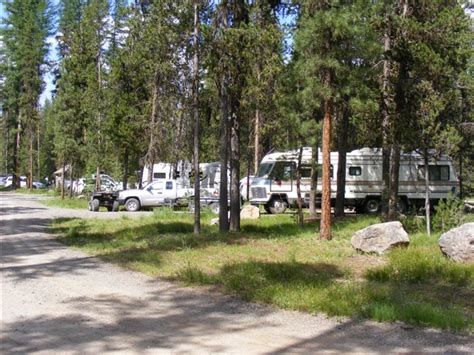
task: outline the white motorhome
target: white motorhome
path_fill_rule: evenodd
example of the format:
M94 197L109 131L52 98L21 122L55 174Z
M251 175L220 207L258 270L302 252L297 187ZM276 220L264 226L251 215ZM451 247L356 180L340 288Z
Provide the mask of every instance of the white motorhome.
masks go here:
M295 205L297 200L296 183L296 170L299 150L270 153L262 159L257 173L252 182L250 202L254 205L263 205L269 213L283 213L288 206ZM378 148L364 148L347 153L346 170L345 206L370 213L377 213L380 209L380 203L382 188L382 150ZM424 205L425 194L424 163L421 155L411 151L411 153L401 153L399 179L399 207L402 212L411 206L420 207ZM435 160L431 160L429 166L430 183L429 181L430 197L433 202L446 197L451 193L458 193L459 182L451 158L446 155L442 155ZM301 184L301 190L305 205L309 205L311 166L311 148L303 148L301 171L302 175ZM331 202L335 202L337 187L336 175L338 163L338 152L331 152ZM319 173L317 195L321 195L321 179ZM319 150L318 166L322 165L322 155Z
M190 175L192 171L192 166L190 162L186 161L180 161L176 163L166 163L162 162L154 164L153 167L152 181L165 180L172 180L176 182L178 188L190 188ZM142 177L142 185L146 185L148 183L148 179L149 169L146 165L143 170Z

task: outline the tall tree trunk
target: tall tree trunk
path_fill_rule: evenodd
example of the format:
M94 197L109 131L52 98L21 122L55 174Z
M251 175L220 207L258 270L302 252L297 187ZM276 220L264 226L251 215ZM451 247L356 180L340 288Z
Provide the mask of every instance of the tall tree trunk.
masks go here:
M40 120L38 120L37 129L37 181L40 181L41 179L41 171L40 150L40 143L41 139L40 130Z
M389 211L388 216L389 220L397 220L397 212L399 181L400 159L400 148L399 144L395 142L392 147L391 162L391 170L390 168L391 176L390 188L389 205Z
M128 186L129 168L129 148L127 147L126 146L123 158L123 184L122 189L125 190L126 190Z
M100 171L100 167L101 166L97 165L96 170L96 182L95 180L96 187L96 191L101 191L101 184Z
M30 130L29 139L29 147L28 151L29 159L28 170L27 186L30 191L33 187L33 183L32 185L33 179L33 168L34 164L33 149L33 143L34 145L33 138L33 134Z
M382 85L382 102L381 106L382 122L382 185L381 204L382 220L388 220L390 188L390 153L391 149L390 130L391 125L390 108L392 106L392 102L390 92L390 78L392 67L392 63L389 57L389 53L391 49L391 18L387 13L385 16L385 28L383 40L384 46L383 74Z
M69 172L70 187L69 190L69 198L72 198L73 192L74 183L73 176L73 165L71 162Z
M157 138L156 138L158 126L159 126L158 121L159 92L158 79L158 75L156 72L153 88L152 107L152 111L150 117L150 134L148 148L147 152L145 156L145 164L148 168L147 184L153 182L153 167L156 161L157 157Z
M336 204L335 209L335 216L340 217L344 216L344 202L345 198L346 176L346 167L347 145L348 134L349 118L349 111L348 107L345 107L340 117L340 124L338 128L338 159L337 182ZM348 105L348 102L345 103Z
M13 189L16 189L20 187L20 173L19 158L21 146L21 123L20 119L18 119L17 128L15 139L14 160L12 186Z
M226 74L224 74L220 86L220 110L221 114L220 127L220 146L219 150L220 164L220 176L219 199L219 229L221 232L225 232L229 230L228 208L228 149L229 141L228 137L229 125L229 112Z
M193 229L195 234L199 234L201 230L200 213L200 187L199 164L199 143L200 133L199 110L199 99L198 95L199 75L198 39L199 33L199 22L198 1L194 1L194 47L193 70L193 112L194 126L193 157L195 177L194 182L194 227Z
M62 169L61 180L61 199L64 200L65 194L65 182L66 166L65 159L63 159Z
M301 193L301 163L302 159L303 147L301 146L299 150L298 159L298 163L296 173L296 183L297 195L298 217L298 223L301 228L305 227L304 226L303 204Z
M319 150L317 138L313 147L312 148L311 171L310 194L309 209L309 213L311 218L316 218L317 214L316 207L317 185L318 175L318 155L319 157L318 150Z
M230 219L230 230L235 231L240 230L240 207L241 203L240 186L240 121L235 112L232 117L231 130L231 184Z
M255 117L254 136L254 176L257 173L260 160L260 111L258 108L255 113Z
M425 209L426 227L426 231L428 236L431 236L431 223L430 202L429 177L429 158L427 149L425 147L424 154L425 176Z
M321 239L328 240L331 238L331 187L330 168L331 164L330 157L331 129L331 111L332 105L330 99L326 99L324 105L323 137L322 146L323 165L322 170L322 192L321 213L320 236ZM330 83L330 78L327 78L327 83ZM325 75L329 77L329 73Z

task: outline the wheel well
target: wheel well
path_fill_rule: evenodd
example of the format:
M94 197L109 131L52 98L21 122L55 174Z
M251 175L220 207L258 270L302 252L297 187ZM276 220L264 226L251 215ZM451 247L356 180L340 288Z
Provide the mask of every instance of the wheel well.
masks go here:
M134 196L130 196L125 199L125 203L127 203L127 201L131 199L136 199L141 205L141 202L139 198Z
M272 194L272 195L269 201L270 203L273 200L280 200L286 202L288 205L288 198L286 194Z

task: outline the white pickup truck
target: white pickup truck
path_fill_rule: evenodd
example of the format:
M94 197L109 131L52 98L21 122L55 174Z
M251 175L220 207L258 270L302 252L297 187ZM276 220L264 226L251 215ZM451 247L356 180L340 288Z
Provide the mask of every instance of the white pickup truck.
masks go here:
M179 204L179 201L189 195L188 189L177 185L176 180L167 180L163 179L152 182L140 189L125 190L120 192L117 200L120 205L124 205L127 211L133 212L138 211L142 208L147 208L163 206L173 206Z

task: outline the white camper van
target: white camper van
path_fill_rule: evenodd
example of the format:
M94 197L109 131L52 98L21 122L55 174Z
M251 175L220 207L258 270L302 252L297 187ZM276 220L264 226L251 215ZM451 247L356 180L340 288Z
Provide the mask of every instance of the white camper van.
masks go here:
M253 205L263 205L269 213L283 213L288 206L295 205L297 200L296 185L296 168L299 151L293 150L285 152L275 152L267 155L262 159L257 173L252 182L250 201ZM382 150L378 148L364 148L347 153L346 170L345 205L369 213L379 213L382 188ZM411 151L411 153L401 153L399 179L399 207L402 212L411 206L420 207L424 205L425 194L424 163L421 155ZM459 183L452 161L448 156L442 155L436 160L429 163L430 180L429 187L431 200L436 201L458 191ZM301 190L305 205L309 204L311 161L311 148L304 148L302 156L302 167ZM337 185L336 175L338 162L338 152L331 152L331 200L334 205L336 195ZM320 197L321 185L321 179L319 175L318 180L318 193ZM322 165L322 155L319 151L318 165Z

